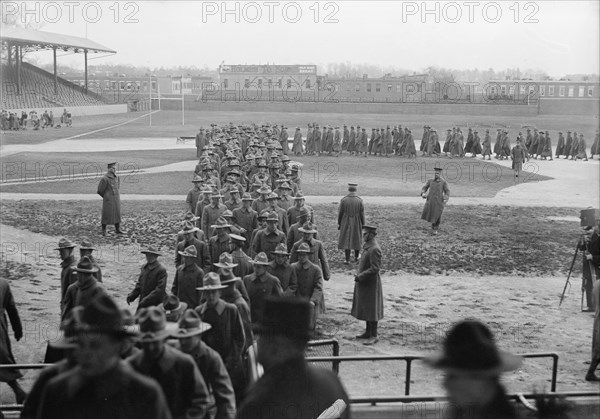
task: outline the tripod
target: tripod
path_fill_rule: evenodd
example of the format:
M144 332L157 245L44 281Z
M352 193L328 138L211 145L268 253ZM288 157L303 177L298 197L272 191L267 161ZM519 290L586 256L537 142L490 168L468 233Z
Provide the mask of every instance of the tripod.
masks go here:
M569 280L577 257L577 255L580 249L580 243L586 244L586 237L588 237L584 232L579 238L576 245L575 250L570 267L565 285L562 293L560 298L559 307L560 307L563 301L567 287L571 285ZM586 260L584 263L589 263L590 270L590 274L593 282L595 272L594 267L591 262ZM581 310L583 311L584 290L582 286L581 305ZM586 250L581 250L584 252Z

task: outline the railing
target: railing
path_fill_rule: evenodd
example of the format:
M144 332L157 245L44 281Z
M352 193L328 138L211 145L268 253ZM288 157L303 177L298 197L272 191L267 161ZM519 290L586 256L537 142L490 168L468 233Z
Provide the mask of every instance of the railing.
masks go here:
M426 356L396 355L383 355L379 356L336 356L314 357L306 357L307 362L332 362L333 366L332 368L337 374L339 371L339 364L342 362L354 362L377 361L402 361L406 362L405 384L405 396L410 395L410 387L412 367L412 362L416 360L422 360ZM528 353L519 355L525 358L552 358L551 392L556 392L557 373L558 363L558 354L551 352L543 353Z

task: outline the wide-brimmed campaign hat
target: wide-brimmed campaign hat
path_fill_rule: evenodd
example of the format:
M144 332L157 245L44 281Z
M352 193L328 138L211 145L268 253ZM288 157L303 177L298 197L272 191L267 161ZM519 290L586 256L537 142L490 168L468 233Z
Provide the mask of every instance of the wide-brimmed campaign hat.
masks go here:
M242 201L253 201L255 200L251 197L250 193L246 192L242 195Z
M229 236L232 241L243 242L247 241L246 240L246 238L242 236L232 233L230 233Z
M270 263L268 260L267 255L263 252L261 252L257 254L255 258L252 262L255 265L270 265Z
M287 251L286 247L283 243L279 243L276 247L274 251L272 251L272 254L281 255L289 255L289 253Z
M192 212L188 211L184 216L183 222L184 221L191 221L189 222L197 221L200 217L195 216Z
M158 256L162 256L162 254L158 251L156 247L152 246L148 246L148 247L142 250L141 253L146 254L154 254Z
M310 215L310 214L309 210L305 207L303 206L298 210L298 214L296 217L296 219L298 219L302 217L306 217Z
M76 244L65 238L61 238L58 243L58 247L54 249L57 250L58 250L66 248L75 248L76 246Z
M220 290L226 288L227 286L221 284L220 276L214 272L209 272L204 276L203 281L203 286L195 289L202 291Z
M298 200L305 199L305 197L302 192L297 192L295 196L294 195L294 200Z
M486 376L496 376L503 372L515 370L521 365L522 358L508 352L500 351L497 347L492 333L487 326L476 320L464 320L454 325L447 335L443 345L443 351L434 356L424 359L426 363L435 368L458 373L465 373Z
M268 200L275 200L279 199L279 197L276 193L272 192L265 198Z
M303 233L317 233L317 231L314 227L313 223L312 223L309 221L306 222L297 230Z
M112 298L105 293L101 293L84 307L77 329L78 334L93 333L99 333L111 335L118 338L127 338L138 335L133 331L129 330L124 323L124 319L120 310Z
M211 224L211 228L215 228L219 229L222 228L226 228L231 227L231 226L223 216L222 216L217 219L216 224L212 225Z
M377 233L377 227L375 226L367 225L363 225L362 228L364 230L371 232Z
M92 243L88 238L83 238L79 246L80 250L96 250Z
M211 325L202 321L200 317L196 311L191 309L187 309L183 314L180 319L178 324L178 328L173 334L172 332L172 337L179 339L191 337L205 332L211 329Z
M188 304L180 301L176 295L172 294L165 296L162 303L157 306L165 312L166 318L167 321L176 322L179 318L182 312L183 312L188 308Z
M298 253L313 253L313 252L308 244L304 242L302 242L299 246L296 251Z
M201 177L197 175L192 179L192 183L199 183L204 182L204 179Z
M74 271L84 273L94 273L98 272L98 268L93 265L89 257L87 256L83 256L76 266L71 267Z
M261 185L261 186L257 191L258 193L268 195L272 193L271 189L263 185Z
M213 263L213 265L217 267L222 268L230 269L235 267L239 265L234 263L233 262L233 258L231 254L227 252L223 252L219 257L219 261L217 263Z
M269 212L266 219L268 221L279 221L279 217L276 212L272 211L274 212Z
M152 306L150 307L142 308L137 315L137 320L140 330L140 334L139 341L143 343L146 342L152 342L164 340L170 336L172 330L174 330L173 323L167 328L167 320L165 311L157 306Z
M191 245L187 247L182 251L178 251L178 253L182 256L186 257L190 257L197 258L197 250L195 246L193 245Z
M308 301L300 299L294 299L283 297L266 297L261 318L253 327L254 331L261 335L274 335L288 337L292 339L307 341L311 338L312 332L310 329L311 315L311 307Z
M183 229L177 234L182 234L193 233L200 230L199 229L199 228L195 226L194 225L191 221L185 221L184 224Z

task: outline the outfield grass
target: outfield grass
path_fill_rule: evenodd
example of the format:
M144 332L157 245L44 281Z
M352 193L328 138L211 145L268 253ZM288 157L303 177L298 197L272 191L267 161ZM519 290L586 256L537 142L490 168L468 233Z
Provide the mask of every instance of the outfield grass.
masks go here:
M115 161L119 162L118 171L129 171L170 164L195 159L195 150L185 149L169 149L167 150L142 150L86 153L20 153L8 156L2 159L2 181L15 180L19 181L30 180L39 180L40 183L57 176L78 175L86 175L83 184L89 185L89 179L95 179L106 172L107 163ZM41 188L53 188L48 184L43 184ZM129 181L132 175L127 175ZM62 186L56 186L60 190Z
M161 111L152 115L152 126L148 117L139 119L126 125L81 137L83 139L110 138L161 137L194 136L200 126L209 127L210 123L225 124L232 122L236 125L255 123L260 125L264 123L286 124L289 135L293 136L295 126L300 126L305 136L307 123L315 122L321 125L358 125L371 128L399 125L411 127L415 140L420 141L423 125L430 125L438 130L442 138L445 134L445 130L453 126L461 126L466 134L466 126L488 126L509 127L510 136L514 138L523 125L532 125L551 132L554 147L558 136L556 131L574 130L585 134L590 147L598 122L596 118L588 116L577 116L541 115L536 117L504 116L434 115L357 114L320 113L268 112L235 112L185 111L185 125L181 125L181 111ZM114 125L127 120L131 120L145 114L136 112L118 115L93 116L76 118L72 128L52 129L41 131L25 131L6 133L2 135L2 144L33 144L66 137ZM479 135L483 138L482 130Z
M338 158L309 156L294 159L304 165L301 174L303 192L308 195L326 195L339 196L347 193L347 183L356 182L360 184L360 194L364 196L418 196L422 187L427 180L433 177L433 166L438 164L445 169L443 173L448 182L453 197L494 197L499 190L515 185L513 171L492 161L483 161L479 159L444 159L418 158L413 160L394 158L371 157L367 158L346 156ZM190 187L193 175L192 166L189 171L127 175L122 178L121 194L181 194L183 199ZM190 150L166 150L160 151L106 153L92 153L80 157L98 167L98 162L107 162L112 158L121 162L130 162L130 169L161 165L184 160L190 160ZM103 170L84 179L48 182L40 182L29 184L0 186L0 192L53 193L94 193L96 183ZM532 173L522 174L521 181L530 182L544 181L551 178ZM42 165L53 161L52 156L47 160L42 160ZM122 163L119 169L124 170L129 168ZM18 156L14 156L14 161L19 162ZM33 167L31 162L28 167ZM71 162L76 160L69 158Z

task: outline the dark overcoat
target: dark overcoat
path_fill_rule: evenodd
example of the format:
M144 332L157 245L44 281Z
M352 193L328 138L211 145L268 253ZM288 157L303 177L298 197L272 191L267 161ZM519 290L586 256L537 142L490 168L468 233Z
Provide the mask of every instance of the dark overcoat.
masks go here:
M10 320L15 336L20 339L22 335L22 326L15 302L7 280L0 277L0 364L16 364L15 360L12 353L6 314ZM21 373L17 370L0 370L0 382L9 382L22 377Z
M372 239L364 244L356 277L351 315L359 320L368 321L378 321L383 318L383 297L381 281L379 272L381 267L382 252L380 247L376 240Z
M113 172L107 172L100 181L98 185L97 192L103 199L102 214L101 223L109 225L117 224L121 223L121 209L119 189L120 189L120 179Z
M362 246L362 227L365 223L363 200L357 196L355 192L351 192L341 200L338 210L338 224L339 230L338 249L349 249L360 250Z
M422 193L429 191L425 205L422 214L422 219L435 224L441 217L444 207L444 195L449 196L450 192L447 183L442 179L436 180L430 178L422 189Z

